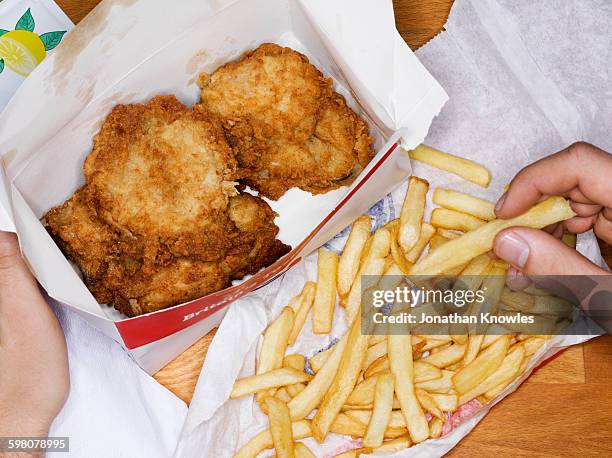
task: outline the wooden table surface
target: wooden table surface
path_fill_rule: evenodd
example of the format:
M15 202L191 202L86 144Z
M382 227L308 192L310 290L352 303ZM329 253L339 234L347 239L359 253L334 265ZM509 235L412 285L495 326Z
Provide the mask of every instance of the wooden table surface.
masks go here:
M584 345L571 347L536 373L513 394L495 407L466 439L462 441L448 456L459 457L475 456L522 457L585 456L612 456L612 385L608 380L612 374L612 336L592 340ZM453 0L395 0L394 3L398 30L413 50L424 44L442 29ZM185 401L189 402L209 344L214 336L214 330L156 374L155 378ZM79 22L100 0L56 0L73 21ZM609 247L603 247L609 264L612 260L612 254Z

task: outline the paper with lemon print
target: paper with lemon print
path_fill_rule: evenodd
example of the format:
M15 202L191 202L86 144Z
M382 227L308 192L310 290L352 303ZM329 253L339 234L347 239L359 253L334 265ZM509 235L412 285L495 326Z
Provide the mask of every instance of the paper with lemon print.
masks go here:
M0 111L3 108L24 79L37 67L48 54L60 44L64 36L73 26L71 22L56 4L51 0L0 0Z

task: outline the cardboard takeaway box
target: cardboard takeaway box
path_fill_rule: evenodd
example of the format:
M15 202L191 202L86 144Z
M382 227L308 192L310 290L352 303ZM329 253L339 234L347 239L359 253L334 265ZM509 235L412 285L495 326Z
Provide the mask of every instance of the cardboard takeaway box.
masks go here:
M410 163L400 144L408 149L422 143L432 120L448 98L443 90L414 56L395 28L391 1L369 0L207 0L183 0L179 6L162 0L105 0L65 38L63 44L28 77L0 117L0 153L4 162L0 170L0 229L18 232L23 253L33 273L50 296L80 314L87 321L123 345L144 370L153 373L219 323L228 304L268 282L328 240L395 187L410 174ZM77 270L65 259L40 222L45 213L71 196L83 182L82 163L92 147L92 139L107 114L115 104L143 102L158 94L174 94L189 106L198 101L197 75L203 71L209 72L264 42L273 42L302 51L326 75L333 78L336 90L366 119L375 142L376 157L350 188L343 188L318 197L295 189L270 205L279 215L280 239L294 247L292 251L269 268L225 290L179 306L129 319L107 306L98 304L83 283Z

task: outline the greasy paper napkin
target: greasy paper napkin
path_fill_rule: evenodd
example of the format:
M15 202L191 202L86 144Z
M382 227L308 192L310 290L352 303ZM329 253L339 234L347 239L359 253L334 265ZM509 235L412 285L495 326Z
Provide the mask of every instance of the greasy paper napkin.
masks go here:
M612 7L606 0L586 0L578 3L561 0L498 0L457 0L454 6L444 32L419 51L418 56L449 93L450 101L434 122L426 144L482 162L494 173L490 189L482 189L465 181L421 164L414 164L414 173L428 179L433 187L444 186L462 190L494 201L517 171L527 164L556 151L577 140L586 140L612 151L612 139L608 133L612 110L612 96L610 92L610 71ZM313 255L275 282L251 296L232 305L211 346L193 399L176 456L191 457L203 452L211 456L229 456L255 434L267 426L267 421L251 397L227 402L235 377L253 374L261 332L305 282L316 278L316 255ZM440 456L447 452L481 420L489 409L489 405L475 413L472 405L460 410L451 423L455 428L440 439L427 441L394 456ZM333 333L328 336L312 336L309 319L295 346L287 350L311 356L345 331L342 310L336 310ZM374 206L370 213L377 226L397 216L405 189L399 189ZM330 456L344 449L354 447L350 439L330 435L322 446L309 439L305 441L317 456ZM564 347L586 340L590 336L555 337L539 351L531 369ZM593 233L579 236L578 249L595 262L603 264ZM328 248L340 249L346 236L346 230L328 244ZM521 378L507 388L496 402L520 385Z

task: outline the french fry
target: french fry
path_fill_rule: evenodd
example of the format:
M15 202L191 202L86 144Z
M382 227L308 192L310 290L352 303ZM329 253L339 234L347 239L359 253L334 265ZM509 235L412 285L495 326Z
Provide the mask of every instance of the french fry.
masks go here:
M409 435L404 435L389 441L385 441L381 446L376 448L371 451L374 453L391 453L399 451L409 447L413 444L412 443Z
M436 228L434 229L436 229L436 233L448 239L453 239L457 238L462 235L463 235L463 232L459 231L451 230L440 227Z
M427 357L422 359L422 362L430 364L439 368L444 368L462 360L466 351L466 345L454 344L438 352L431 354Z
M294 445L294 449L296 458L316 458L314 454L312 452L306 445L301 442L295 442Z
M486 378L476 386L467 392L462 394L459 398L459 403L463 404L483 394L499 385L513 380L518 374L522 362L525 355L525 351L523 347L519 345L507 354L498 368Z
M347 312L349 323L352 323L359 314L362 296L362 276L380 277L384 272L386 263L385 259L388 255L390 251L391 239L391 234L388 230L381 228L374 234L369 251L353 283L345 304Z
M532 295L539 296L547 296L551 295L551 293L545 289L539 288L532 283L533 284L531 284L525 288L524 292Z
M295 397L291 401L288 405L292 420L296 421L307 417L319 404L332 385L336 375L347 344L348 337L346 334L336 345L332 347L333 351L324 364L303 391L302 391Z
M426 201L426 196L429 186L427 181L417 177L410 177L408 186L400 216L400 225L398 235L399 243L405 253L408 253L416 244L420 236Z
M234 455L234 458L250 458L255 457L260 453L265 450L273 447L274 445L270 429L266 429L255 436ZM312 435L310 424L310 421L306 420L292 422L292 435L294 439L301 439Z
M278 317L270 324L264 334L257 367L256 374L262 374L282 367L283 358L294 323L295 319L295 313L291 306L285 306L282 310ZM271 396L273 393L269 391L257 394L257 400L261 406L261 401L267 396Z
M458 407L458 396L455 394L431 393L431 391L429 394L435 401L439 408L446 412L446 411L451 412L455 411Z
M525 356L530 356L534 354L546 343L546 339L538 336L534 336L523 341L520 345L522 345L525 351Z
M346 347L341 359L340 364L332 385L324 396L311 423L314 438L319 442L323 441L327 435L332 424L354 388L361 371L362 364L368 347L368 343L369 335L361 335L361 320L357 317L350 329L348 334Z
M287 391L286 387L282 387L278 389L274 395L277 398L286 403L290 402L291 398L292 398Z
M400 404L403 415L404 415L411 439L416 443L426 440L429 436L429 430L427 421L424 415L415 393L411 337L410 335L388 335L388 351L390 363L390 368L394 378L395 392Z
M361 255L367 241L370 237L371 231L371 221L369 216L365 215L355 220L342 254L339 261L338 270L338 292L340 296L346 296L350 291L351 286L358 272L360 263Z
M421 227L421 230L419 238L417 242L409 252L405 254L405 258L411 263L413 263L417 261L421 255L425 247L429 242L437 230L430 224L424 222Z
M318 268L316 292L312 309L312 328L314 334L327 334L331 332L334 308L336 303L338 262L338 257L334 252L325 250L319 250L318 255Z
M481 352L472 362L457 372L452 378L454 389L461 395L466 393L478 385L494 372L501 364L507 352L509 345L509 336L504 336L486 349Z
M362 437L365 433L366 429L366 425L363 424L343 413L339 413L336 417L331 426L329 432L337 434Z
M359 410L350 410L346 412L346 415L361 423L366 426L370 423L372 414L373 413L372 409L363 409ZM404 429L404 434L407 432L406 427L405 419L401 411L397 410L393 410L390 414L388 424L388 428L398 429ZM393 406L393 398L391 404Z
M304 355L297 354L286 355L283 361L283 367L296 369L304 371L305 365L305 359ZM305 388L305 384L299 383L298 384L285 386L285 388L290 396L292 398L296 396Z
M429 250L430 252L435 250L446 243L447 242L451 240L451 239L444 236L439 233L436 232L430 240L429 246Z
M400 269L403 274L407 274L409 271L413 263L408 260L405 254L399 244L397 237L397 230L393 232L391 232L392 236L390 248L391 254L393 259L395 263ZM399 220L395 220L391 222L399 221Z
M334 350L335 346L333 346L317 353L308 359L308 362L313 372L318 373Z
M387 428L391 415L393 403L394 386L393 385L393 377L390 373L380 374L377 380L375 391L374 404L371 417L365 434L363 440L364 447L377 447L382 445L385 431Z
M444 208L437 208L432 211L430 220L431 224L435 227L443 228L451 230L456 230L466 232L473 230L483 225L487 222L471 215Z
M484 334L470 334L468 337L468 342L466 351L464 355L463 362L463 366L467 365L473 361L479 353L482 343L484 339Z
M261 391L302 382L308 382L313 377L302 371L286 368L275 369L261 374L246 377L236 380L232 391L230 395L230 399L234 399Z
M459 176L465 179L481 186L487 188L491 179L491 174L486 168L476 162L443 152L425 145L421 145L409 152L410 158L427 164L437 168Z
M417 387L416 392L417 398L422 407L431 414L436 417L445 422L445 416L433 397L426 391Z
M387 356L382 356L377 359L365 370L363 375L365 380L366 379L380 373L389 371L389 362Z
M430 437L434 439L441 437L443 430L444 421L439 418L435 417L429 422L430 433Z
M522 226L536 228L541 228L573 217L575 214L569 205L568 201L561 197L551 197L533 207L525 213L517 217L506 220L494 220L457 238L446 243L426 256L415 264L410 271L410 275L438 275L446 271L470 261L477 256L490 251L493 247L494 240L497 234L504 229L515 226Z
M288 346L293 346L302 329L313 303L316 289L316 284L312 282L307 282L304 286L301 293L300 292L299 300L296 304L294 310L295 313L294 322L288 341Z
M438 378L426 381L416 383L416 388L421 388L425 390L430 392L447 393L453 388L452 378L455 373L454 371L446 370L442 370L442 375Z
M366 352L366 356L364 358L363 365L362 369L366 369L376 360L384 356L386 356L387 352L387 344L386 340L384 340L375 345L369 347Z
M433 195L433 203L445 208L473 216L482 220L489 221L495 219L494 204L490 202L465 193L449 189L441 188L436 188Z
M294 441L291 421L287 405L280 400L274 397L269 397L264 400L267 408L270 427L270 432L277 457L282 458L295 458Z

